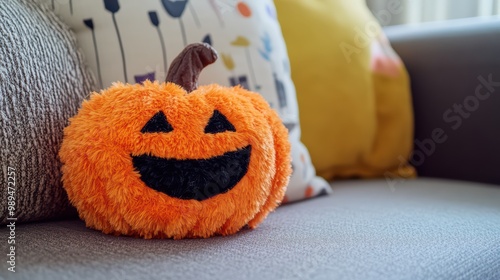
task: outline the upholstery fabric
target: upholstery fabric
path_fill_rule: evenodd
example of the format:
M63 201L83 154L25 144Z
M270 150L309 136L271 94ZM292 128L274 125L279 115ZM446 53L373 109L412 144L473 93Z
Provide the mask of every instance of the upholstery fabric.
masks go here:
M415 166L419 175L472 181L500 185L500 118L497 111L500 106L500 57L498 53L500 46L500 17L473 18L424 24L418 27L408 28L394 26L386 29L387 35L406 64L412 80L413 99L415 120L415 148L409 162Z
M257 230L241 232L233 236L191 240L147 240L111 236L85 228L84 223L78 220L47 223L24 224L16 228L19 273L8 275L3 267L0 275L10 279L228 279L500 279L500 189L489 185L432 179L418 179L388 183L384 180L334 182L334 195L279 207ZM6 229L2 228L3 237Z
M117 81L132 83L139 83L147 79L152 80L164 81L169 65L186 44L204 41L210 44L219 52L220 58L201 73L199 84L204 85L214 83L229 86L238 84L252 91L260 93L278 113L289 131L289 138L292 145L293 172L284 201L294 201L330 192L327 182L317 176L307 149L300 140L300 127L295 88L290 76L288 56L273 2L269 0L251 1L171 1L147 0L143 1L125 0L87 0L57 1L37 0L50 4L54 3L54 10L75 32L88 63L100 81L101 87L105 88Z
M49 9L35 5L33 1L17 0L0 0L0 144L1 148L0 155L2 166L2 179L6 181L9 167L15 171L15 208L13 215L20 222L32 221L66 216L71 215L75 216L75 211L69 205L66 194L62 187L61 181L60 164L57 155L67 120L77 112L81 102L95 87L95 83L89 71L84 67L82 55L78 52L74 34ZM7 199L5 188L5 195L0 200L0 208L2 212L1 224L6 223Z
M309 149L313 163L319 175L329 179L337 177L378 177L385 176L409 178L415 176L415 170L406 163L412 149L413 131L413 121L409 79L403 63L393 50L382 32L379 24L369 11L364 0L320 0L298 1L275 0L277 11L290 57L292 77L297 90L297 99L301 110L302 140Z

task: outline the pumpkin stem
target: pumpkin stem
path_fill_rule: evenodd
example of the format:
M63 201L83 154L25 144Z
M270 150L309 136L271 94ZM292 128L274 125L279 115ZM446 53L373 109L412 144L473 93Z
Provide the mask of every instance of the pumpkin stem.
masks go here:
M188 92L193 92L197 87L197 81L200 73L204 67L215 62L218 57L217 53L208 43L195 43L187 46L185 48L172 62L167 74L166 82L171 82L180 85Z

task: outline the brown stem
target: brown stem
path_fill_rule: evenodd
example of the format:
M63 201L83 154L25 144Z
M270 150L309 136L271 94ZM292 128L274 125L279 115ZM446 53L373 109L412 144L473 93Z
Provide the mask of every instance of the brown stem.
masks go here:
M174 59L169 68L168 73L166 78L166 82L171 82L180 85L188 92L194 91L197 87L197 81L200 73L204 67L215 62L217 60L218 56L217 52L208 44L204 43L195 43L189 45Z

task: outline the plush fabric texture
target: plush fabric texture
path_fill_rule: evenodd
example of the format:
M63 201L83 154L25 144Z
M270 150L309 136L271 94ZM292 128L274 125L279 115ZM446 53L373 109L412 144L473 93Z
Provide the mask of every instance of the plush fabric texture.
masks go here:
M110 236L89 229L80 221L28 224L16 227L19 255L19 271L12 275L6 269L7 262L2 262L0 273L6 279L216 279L404 279L420 279L500 279L500 189L494 186L463 182L429 179L401 181L391 189L384 180L339 182L333 183L334 195L279 207L258 229L229 236L206 239L171 240L149 240ZM0 234L7 236L7 229L2 227ZM8 252L4 246L1 252Z
M289 61L279 23L276 18L276 11L272 0L247 1L193 1L145 0L141 1L127 0L84 0L60 1L36 0L53 7L57 14L76 32L79 44L86 57L86 61L100 81L101 88L106 88L114 82L140 83L147 79L161 81L165 80L167 70L175 56L188 44L202 41L213 45L219 52L221 59L201 74L199 84L204 85L215 83L226 86L240 85L246 89L260 93L279 114L284 124L289 130L289 137L292 144L293 172L284 201L295 201L332 192L326 181L317 176L307 149L300 140L301 132L295 89L289 71Z
M277 0L276 4L279 18L287 45L291 62L292 77L296 86L299 105L301 109L302 140L309 148L313 162L319 174L328 179L339 177L369 177L382 176L407 178L415 176L415 170L408 165L407 161L413 146L413 125L412 108L408 76L404 66L385 38L376 20L370 13L363 0L344 1L330 0L293 1Z
M207 199L219 194L225 193L232 189L247 173L251 154L251 146L249 145L234 151L225 153L221 155L210 158L196 159L180 159L171 158L167 159L159 157L147 155L133 156L132 161L135 169L139 172L141 180L149 187L153 189L166 194L171 197L182 199L195 199L199 201Z
M63 135L63 131L68 119L76 113L81 102L95 87L95 81L84 66L82 57L77 48L75 36L58 18L54 13L45 7L41 7L31 1L15 0L0 0L0 138L1 178L7 182L8 169L14 168L15 194L15 209L12 216L7 214L7 183L6 183L3 196L0 200L1 217L0 224L6 224L6 217L17 218L17 223L71 216L75 217L76 213L69 203L61 182L60 164L57 155Z
M210 237L215 234L228 235L236 232L246 225L254 229L283 199L291 172L291 158L287 130L276 113L261 96L238 87L224 87L217 85L202 86L189 93L177 84L145 81L142 85L138 84L133 85L117 83L108 89L92 95L65 130L65 136L60 153L65 188L71 201L76 207L88 226L109 233L154 238Z

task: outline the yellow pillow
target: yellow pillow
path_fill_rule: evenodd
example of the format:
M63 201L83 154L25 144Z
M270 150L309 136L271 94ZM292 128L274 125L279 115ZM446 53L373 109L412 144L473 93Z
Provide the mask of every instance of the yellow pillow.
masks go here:
M413 115L408 75L401 61L392 49L381 30L380 26L367 8L364 0L275 0L278 16L287 45L292 71L292 77L296 87L302 127L302 140L309 149L314 164L319 174L328 179L339 177L374 177L381 176L409 178L415 176L415 170L406 163L412 149L413 129Z

